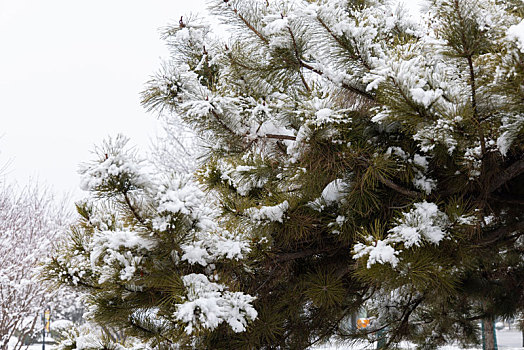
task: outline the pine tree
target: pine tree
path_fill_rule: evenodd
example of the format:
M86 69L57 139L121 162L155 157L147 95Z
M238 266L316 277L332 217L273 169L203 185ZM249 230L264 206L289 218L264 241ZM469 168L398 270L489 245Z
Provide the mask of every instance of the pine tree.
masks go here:
M211 28L198 19L181 17L178 25L165 29L164 36L173 54L143 92L143 105L190 126L206 146L198 169L192 177L151 170L127 150L122 138L106 144L98 153L100 158L83 169L84 188L92 193L91 199L78 207L83 220L74 228L62 254L47 265L51 277L86 290L94 321L121 328L157 347L179 346L198 349L304 349L334 337L343 340L375 339L381 333L384 346L389 349L407 338L428 349L456 340L467 346L479 342L478 321L510 316L523 311L524 291L523 239L524 149L524 4L520 1L431 0L423 20L418 22L380 0L322 0L312 1L212 0L210 11L228 25L231 35L227 43L211 35ZM374 320L364 331L347 326L347 320L364 307Z

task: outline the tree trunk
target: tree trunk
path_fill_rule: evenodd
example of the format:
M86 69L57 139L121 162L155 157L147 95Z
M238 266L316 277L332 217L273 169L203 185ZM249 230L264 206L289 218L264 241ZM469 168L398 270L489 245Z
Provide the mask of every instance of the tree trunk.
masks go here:
M483 350L496 350L497 348L495 342L495 332L494 323L492 319L491 318L487 318L482 320L483 330Z
M385 330L381 330L377 332L377 345L376 349L379 350L381 350L385 348L386 344L386 332Z
M355 312L351 314L351 321L350 319L351 325L351 329L354 331L358 330L357 329L357 316L356 312Z

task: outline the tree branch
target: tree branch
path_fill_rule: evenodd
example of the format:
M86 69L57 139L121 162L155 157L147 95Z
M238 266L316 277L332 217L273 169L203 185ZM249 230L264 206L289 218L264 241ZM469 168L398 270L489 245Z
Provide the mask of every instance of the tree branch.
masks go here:
M268 39L263 36L250 22L245 19L245 17L240 14L236 8L232 8L231 6L228 1L225 1L228 7L230 7L231 9L246 26L256 35L266 44L270 44L269 43Z
M353 55L350 48L333 32L321 18L317 16L317 19L321 25L330 35L337 43L347 51L350 52L350 57L355 60L359 60L366 69L371 70L371 68L367 62L365 62L362 56L357 47L355 47L355 50L357 54L357 56Z
M371 101L375 101L375 96L366 91L363 91L344 82L340 83L335 82L329 77L324 74L324 72L303 61L300 62L300 63L302 67L307 69L321 76L324 76L328 80L335 84L339 84L344 88L354 93Z
M461 31L461 39L463 47L463 52L461 52L462 57L466 58L468 64L470 80L471 96L471 101L473 112L473 120L477 123L479 130L479 134L481 146L482 156L486 155L486 147L484 134L481 125L478 112L477 102L477 98L476 77L473 62L473 54L474 50L469 44L468 40L466 40L466 33L463 31ZM465 28L467 27L464 17L462 16L458 1L455 1L454 4L455 10L462 27Z
M296 137L295 136L287 135L268 134L267 135L266 133L265 138L266 138L282 140L287 140L296 141Z
M153 330L148 329L134 321L134 320L130 318L129 320L129 324L133 327L147 334L150 334L159 338L167 342L172 345L174 344L173 341L162 334L157 332L151 331Z
M311 249L306 249L296 252L277 253L275 257L272 258L272 261L277 263L289 261L307 257L322 252L321 250Z
M221 120L219 115L218 115L214 109L213 110L212 108L211 113L213 116L222 127L230 133L236 136L237 134L227 125Z
M384 185L400 193L412 198L416 198L420 196L420 193L405 188L382 176L380 176L379 179Z
M297 44L296 39L290 27L288 26L287 28L292 40L295 56L301 67L302 67L302 59L301 59ZM308 92L311 91L311 90L305 79L305 78L301 71L299 69L299 73L303 84L305 88Z
M269 45L269 40L261 33L250 23L239 13L237 9L231 9L248 28L250 30L256 35L267 45ZM344 88L354 93L371 101L375 100L374 96L366 91L363 91L346 83L342 82L341 85ZM299 58L299 64L300 66L317 74L325 77L330 81L334 83L333 80L326 76L322 71L317 69L303 61ZM227 5L230 6L229 2Z
M524 205L524 198L506 195L493 195L493 194L488 197L498 202L510 204L519 205Z
M404 328L408 326L410 316L422 302L424 299L422 296L409 303L412 305L406 305L410 309L405 309L402 316L400 320L400 324L395 328L395 332L386 344L384 348L388 349L393 343L397 341L397 340Z
M320 341L325 339L339 327L343 319L349 314L349 310L345 310L338 319L334 322L330 328L326 330L323 334L318 336L316 340L312 341L309 342L308 348L312 346Z
M486 153L485 137L483 132L479 118L478 112L476 92L476 84L474 68L472 59L472 55L468 55L467 58L469 70L470 78L471 96L471 100L473 112L474 119L478 125L479 130L479 134L481 146L482 156Z
M142 225L146 226L146 223L144 219L139 215L137 211L132 204L127 192L126 190L123 194L126 205L128 206L136 220L140 222Z
M498 229L489 233L485 239L480 244L483 246L488 246L494 244L502 238L514 232L518 232L517 236L511 236L510 239L514 239L520 235L524 234L524 221L520 221L510 226L505 225Z
M402 88L394 78L390 78L393 83L393 84L397 89L404 100L408 105L411 109L412 109L423 119L425 119L429 117L421 107L421 106L411 100L402 89Z
M507 168L499 173L492 182L488 192L490 193L494 191L504 184L516 177L524 173L524 158L520 159Z
M273 262L279 263L303 258L318 254L324 253L332 251L336 251L340 249L345 249L349 250L349 247L338 246L332 247L320 249L314 249L310 248L295 252L287 252L279 253L275 254L275 256L271 258Z

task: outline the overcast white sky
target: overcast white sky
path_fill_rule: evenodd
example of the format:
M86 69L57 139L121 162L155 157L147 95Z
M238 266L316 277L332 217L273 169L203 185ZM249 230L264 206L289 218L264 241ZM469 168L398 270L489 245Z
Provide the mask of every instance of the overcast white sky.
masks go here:
M91 159L90 150L107 136L123 133L130 137L133 143L146 146L158 127L154 115L146 113L139 103L139 93L148 79L160 65L161 57L167 57L167 50L160 38L158 28L178 21L181 15L204 10L204 0L89 0L0 0L0 164L10 161L7 178L23 184L30 178L37 178L59 191L75 190L78 186L77 164Z
M10 161L7 177L24 185L31 177L47 184L58 191L73 191L75 199L79 197L77 168L80 162L91 160L90 150L107 136L122 133L132 138L131 142L145 148L159 127L153 115L145 113L139 102L139 93L148 79L158 68L162 57L167 57L167 50L159 36L159 28L178 21L181 15L205 10L205 0L82 0L0 0L0 165ZM404 1L411 5L419 0Z

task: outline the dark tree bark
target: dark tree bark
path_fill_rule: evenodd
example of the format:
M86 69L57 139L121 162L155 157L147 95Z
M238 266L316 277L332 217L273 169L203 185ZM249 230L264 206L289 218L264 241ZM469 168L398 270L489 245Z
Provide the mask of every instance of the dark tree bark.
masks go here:
M484 333L484 343L483 350L495 350L496 348L495 337L495 331L494 322L492 318L486 318L482 320Z

